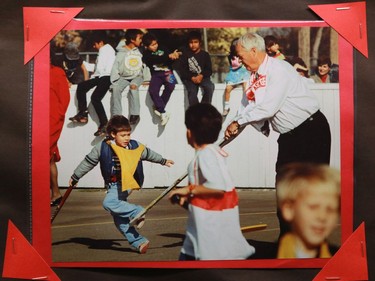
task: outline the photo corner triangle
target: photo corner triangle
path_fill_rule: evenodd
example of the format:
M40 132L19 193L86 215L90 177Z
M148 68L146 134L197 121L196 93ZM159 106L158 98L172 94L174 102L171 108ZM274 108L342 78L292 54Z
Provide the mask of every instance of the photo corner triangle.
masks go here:
M340 280L354 281L357 280L368 280L368 271L366 247L365 234L365 225L363 221L361 224L350 236L343 244L335 255L331 258L329 260L322 269L315 277L312 281Z
M366 1L361 1L357 2L352 2L335 4L307 5L312 10L329 25L334 29L355 48L367 58L368 58L368 44L367 35L366 12Z
M84 9L82 8L66 8L44 7L23 7L24 33L24 64L27 64L42 48L48 44L57 33L61 30L76 16Z
M22 234L13 223L9 220L4 260L2 276L4 278L10 278L34 280L35 279L55 281L60 281L59 277L55 273L35 249Z

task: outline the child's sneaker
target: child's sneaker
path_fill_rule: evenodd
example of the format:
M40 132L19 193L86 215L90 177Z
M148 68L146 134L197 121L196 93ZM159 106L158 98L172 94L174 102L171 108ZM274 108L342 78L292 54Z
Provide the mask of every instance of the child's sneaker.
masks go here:
M140 116L138 115L130 115L129 121L130 125L134 125L138 123L140 120Z
M153 110L155 114L156 115L160 117L161 116L161 112L159 112L154 106Z
M147 252L150 242L148 241L145 242L139 245L138 250L139 253L141 254L145 254Z
M166 125L170 117L170 113L166 112L165 113L161 113L161 125L164 126Z
M99 127L98 129L94 134L94 136L102 136L106 134L106 127L104 126Z
M88 112L86 111L84 112L80 112L76 115L72 117L69 118L69 120L75 123L77 123L86 124L88 121Z
M144 215L138 219L135 223L136 228L138 229L142 228L145 222L145 215Z

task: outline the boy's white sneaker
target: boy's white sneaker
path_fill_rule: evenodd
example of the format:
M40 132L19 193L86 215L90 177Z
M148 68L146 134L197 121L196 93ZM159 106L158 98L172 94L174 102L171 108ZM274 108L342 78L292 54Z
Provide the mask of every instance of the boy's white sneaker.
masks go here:
M147 252L150 242L148 241L145 242L139 245L138 250L140 254L145 254Z
M170 113L166 112L165 113L161 113L161 125L164 126L166 125L170 117Z
M156 115L160 117L161 115L161 114L155 107L154 110L153 110L155 114Z

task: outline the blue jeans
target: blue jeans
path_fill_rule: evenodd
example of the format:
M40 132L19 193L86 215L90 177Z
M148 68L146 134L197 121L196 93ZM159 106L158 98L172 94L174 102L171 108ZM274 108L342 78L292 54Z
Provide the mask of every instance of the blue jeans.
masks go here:
M199 87L201 87L203 93L201 102L204 103L211 103L214 90L215 86L210 79L211 78L204 78L201 82L200 84L196 84L189 80L184 80L183 82L186 88L189 104L190 106L199 103L198 96Z
M149 240L139 234L134 227L129 225L130 220L143 210L143 207L124 201L127 199L121 200L119 199L118 188L122 189L120 185L119 187L116 182L112 184L109 184L107 194L103 202L104 209L110 212L113 218L115 224L117 228L126 238L131 246L137 249L139 245Z

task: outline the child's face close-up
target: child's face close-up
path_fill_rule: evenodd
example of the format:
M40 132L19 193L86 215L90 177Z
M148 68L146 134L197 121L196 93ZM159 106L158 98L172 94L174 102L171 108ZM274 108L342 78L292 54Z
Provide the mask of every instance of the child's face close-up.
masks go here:
M328 64L322 64L324 65L319 65L318 68L319 75L324 76L322 75L326 75L330 70L330 66L329 68Z
M104 47L104 45L103 41L99 41L101 42L96 42L93 44L93 48L97 50L99 50L103 45Z
M196 53L200 51L200 40L196 39L191 39L189 42L189 47L192 52Z
M130 141L131 135L131 131L121 131L116 133L111 133L111 135L115 142L117 146L123 147L127 147Z
M293 205L293 210L294 218L292 218L292 229L302 240L307 247L311 248L319 246L331 233L338 223L339 211L339 196L327 186L323 184L318 184L320 185L310 187L303 191L296 200Z
M148 45L147 49L152 52L156 52L158 48L158 42L155 40L153 40L149 46Z
M141 45L143 36L142 34L138 34L135 40L132 40L132 43L137 47L139 47Z
M270 47L268 49L272 52L277 52L279 49L279 44L276 43L274 44Z

